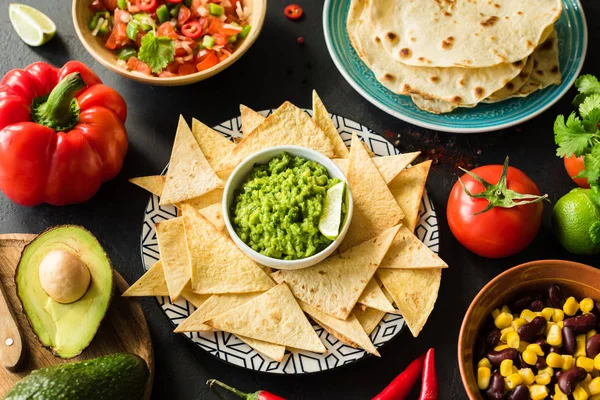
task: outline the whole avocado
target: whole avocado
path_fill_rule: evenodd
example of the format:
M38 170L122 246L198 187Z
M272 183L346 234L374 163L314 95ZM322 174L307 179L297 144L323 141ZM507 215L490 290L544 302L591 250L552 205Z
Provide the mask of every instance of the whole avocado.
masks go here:
M137 355L128 353L119 353L75 363L67 363L33 371L31 374L16 384L6 395L5 400L24 400L28 399L45 400L63 399L68 400L133 400L142 398L149 376L149 371L145 361Z

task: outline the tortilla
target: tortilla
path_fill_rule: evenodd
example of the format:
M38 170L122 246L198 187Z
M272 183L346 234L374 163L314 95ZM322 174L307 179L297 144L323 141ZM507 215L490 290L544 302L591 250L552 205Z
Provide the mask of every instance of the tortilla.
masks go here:
M402 220L403 225L407 227L412 232L414 232L420 217L421 204L427 178L432 161L428 160L403 171L387 185L395 199L402 209L405 214Z
M375 157L372 159L387 185L392 180L413 161L420 155L420 151L415 152L405 153L391 156ZM333 160L346 176L349 164L349 159L341 158L335 158Z
M385 312L378 310L370 308L364 310L360 307L354 307L353 314L359 322L365 332L369 335L374 331L386 314Z
M369 353L380 357L380 355L357 319L354 315L350 315L347 320L341 320L330 316L324 313L307 303L298 300L301 309L309 315L321 326L331 334L347 345L356 348L362 348Z
M262 355L267 357L275 361L279 362L283 362L285 354L286 347L281 345L276 344L254 339L239 335L236 335L240 340Z
M529 79L531 75L533 68L534 60L533 54L528 57L524 67L522 71L502 88L493 93L483 101L487 103L492 103L502 101L511 97L521 89L526 83ZM533 52L538 51L539 47Z
M280 270L271 275L278 283L286 282L296 297L329 315L341 319L346 319L349 315L377 269L381 261L388 250L394 237L399 229L399 225L386 230L378 236L350 249L343 253L329 258L311 267L294 270Z
M340 158L348 158L349 152L345 144L334 125L330 115L316 91L314 89L312 93L313 109L313 119L321 130L327 135L334 147L334 156Z
M514 97L523 97L528 95L537 90L543 89L550 85L559 85L562 79L559 64L559 53L557 32L553 30L548 37L533 54L533 67L531 76L527 83L516 93Z
M320 353L326 353L326 349L302 311L287 285L282 283L242 305L236 308L205 322L209 326L216 329L275 344Z
M168 296L169 294L167 284L165 279L163 266L161 261L159 260L122 294L122 296L127 297L158 296Z
M256 292L267 290L275 285L269 277L258 265L242 252L226 234L220 231L205 218L201 214L198 210L188 205L182 206L188 255L190 259L193 292L201 294L238 293Z
M434 307L438 294L441 278L441 268L435 269L378 269L377 275L394 300L414 337L418 336Z
M202 152L213 169L219 161L223 158L235 147L234 143L218 132L212 129L196 119L192 119L192 132Z
M447 268L448 266L436 253L431 250L422 242L406 227L402 226L394 239L390 248L380 265L380 268L399 269L420 269Z
M179 123L171 155L169 167L166 177L166 180L160 203L161 205L178 203L200 196L210 191L219 187L223 187L224 183L216 174L201 150L185 120L180 116Z
M529 56L544 36L544 31L559 18L562 7L561 0L501 0L485 2L476 2L464 0L441 2L437 0L372 0L368 13L375 33L382 38L382 44L388 54L400 63L416 66L480 68L515 62Z
M262 115L248 107L244 105L240 105L240 112L241 116L242 130L244 134L248 134L255 130L258 126L262 124L266 118ZM247 137L243 136L242 141Z
M153 176L149 176L137 177L129 179L129 183L130 182L138 186L159 197L161 196L164 188L166 177L161 175L155 175Z
M379 285L374 278L372 278L357 301L357 303L367 307L377 309L385 312L396 313L395 309L385 296L382 291Z
M309 148L330 157L334 157L334 146L325 134L305 112L288 102L285 102L260 125L252 131L223 159L219 163L215 169L219 171L234 168L248 156L266 148L282 145L295 145Z
M222 213L222 203L218 202L206 207L199 210L200 214L203 216L211 223L220 231L225 231L225 224L224 219Z
M179 217L159 222L155 225L156 233L166 281L170 298L173 302L178 299L191 277L190 264L187 254L184 224L183 218Z
M396 224L404 217L404 213L394 198L387 185L373 162L360 143L360 138L354 133L352 139L352 145L350 153L348 171L346 176L352 193L354 208L351 224L345 238L339 247L341 252L375 237Z

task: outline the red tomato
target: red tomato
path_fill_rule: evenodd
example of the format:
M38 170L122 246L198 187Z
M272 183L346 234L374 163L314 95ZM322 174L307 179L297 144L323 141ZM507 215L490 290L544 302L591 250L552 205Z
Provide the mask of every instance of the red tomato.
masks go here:
M584 160L584 156L576 157L573 155L570 157L564 157L564 166L570 178L580 187L589 189L590 187L588 179L584 178L575 178L581 171L585 169Z
M177 25L180 26L184 25L190 18L191 16L191 12L189 8L184 5L182 6L181 6L179 11L177 21Z
M510 208L493 207L489 210L478 215L473 215L484 210L489 204L488 200L483 198L473 198L468 195L458 181L451 191L447 206L447 216L450 229L459 242L469 250L483 257L494 258L506 257L517 253L524 249L533 241L541 226L543 206L542 202L520 205ZM509 166L507 176L507 189L523 194L540 195L539 189L532 180L521 171ZM474 168L471 172L492 184L498 183L503 167L502 165L490 165ZM484 191L483 185L470 176L466 174L460 177L466 188L474 195Z
M137 4L138 8L142 11L151 13L151 12L155 11L158 6L158 1L156 0L137 0Z
M292 20L296 20L300 19L303 15L303 8L296 4L292 4L285 7L284 12L285 16L289 19Z
M192 21L185 24L181 27L181 31L183 35L189 38L194 39L199 37L202 35L203 31L201 24L197 21Z
M218 46L225 46L228 42L228 36L218 33L213 34L213 36L215 40L215 44Z
M131 69L132 70L144 73L144 74L151 75L151 68L146 64L141 61L135 57L130 57L127 62L127 67Z
M122 47L130 42L126 34L126 24L122 22L118 22L113 28L107 41L105 44L105 47L111 50L113 50Z
M165 22L159 26L157 30L156 35L158 37L169 37L173 39L177 39L177 33L175 29L170 23L171 22Z
M184 0L166 0L167 3L174 4L178 4L182 2Z
M178 74L181 75L185 75L192 74L197 72L197 70L196 66L192 63L185 63L180 65L178 69Z
M192 0L192 2L190 6L190 8L192 15L193 18L197 18L201 16L200 15L198 12L198 8L202 6L202 1L200 0Z
M212 17L209 24L207 30L209 35L214 35L216 32L217 34L224 24L220 19L213 17Z
M218 64L219 61L217 57L214 53L215 52L209 52L205 58L200 62L196 65L197 70L199 71L203 71L212 67Z

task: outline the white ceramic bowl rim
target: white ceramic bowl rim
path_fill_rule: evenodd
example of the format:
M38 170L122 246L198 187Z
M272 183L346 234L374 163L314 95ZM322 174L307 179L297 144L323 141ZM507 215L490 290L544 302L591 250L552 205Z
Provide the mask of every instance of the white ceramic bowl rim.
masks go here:
M330 254L339 246L348 230L351 222L353 211L353 203L352 194L345 175L339 167L328 157L314 150L299 146L285 145L268 148L255 153L249 156L238 165L231 173L224 188L222 206L223 218L228 231L234 241L242 251L256 261L274 268L279 268L274 264L279 264L280 268L290 269L303 268L313 265L324 259L323 254L326 253ZM323 165L328 171L331 176L337 177L346 183L346 201L347 209L346 216L338 236L329 246L317 253L309 257L295 260L284 260L266 256L256 251L241 240L235 231L230 220L230 215L229 193L238 189L231 184L236 176L250 164L255 164L255 160L266 153L274 153L271 159L284 152L309 159ZM305 156L306 153L311 154L311 158Z

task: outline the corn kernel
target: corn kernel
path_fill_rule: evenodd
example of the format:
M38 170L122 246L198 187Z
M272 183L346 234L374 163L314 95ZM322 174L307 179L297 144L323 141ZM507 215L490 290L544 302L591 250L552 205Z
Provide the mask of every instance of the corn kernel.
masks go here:
M522 326L528 323L524 318L516 317L518 318L514 318L512 324L513 329L516 331Z
M552 325L548 331L546 341L549 345L559 347L562 345L562 332L559 326L557 325Z
M574 356L576 358L581 357L585 357L586 355L586 336L585 334L581 334L576 336L576 350Z
M588 383L588 389L591 395L593 395L600 394L600 377L597 377L593 379Z
M503 329L511 326L513 319L513 315L505 312L501 312L494 320L495 326L499 329Z
M596 369L595 365L594 368L594 369L591 374L592 378L600 377L600 371Z
M588 373L593 371L594 367L594 362L595 361L590 358L583 356L576 358L576 366L585 369Z
M564 360L562 356L556 353L549 353L547 357L546 356L546 361L547 365L553 368L562 368L563 364L564 364Z
M553 315L554 311L554 309L550 307L545 307L541 312L541 316L542 316L548 321L550 320Z
M524 384L529 385L533 384L535 380L535 376L531 368L523 368L518 370L518 372L521 377Z
M528 309L525 309L521 312L520 317L526 320L527 322L531 322L535 317L536 316L534 312Z
M494 348L494 351L501 351L505 349L509 348L508 345L504 344L500 345L499 345Z
M514 373L505 378L505 384L508 389L513 389L517 386L520 385L523 381L521 377L518 373Z
M593 395L588 399L591 400L600 400L600 394L595 394L597 395ZM556 398L555 396L555 400L557 400Z
M513 361L509 359L508 359L501 361L500 368L500 373L503 377L507 377L512 374Z
M510 309L507 305L503 305L501 308L501 312L506 312L504 313L512 314Z
M511 325L509 327L502 329L501 332L500 341L506 343L507 341L507 337L508 333L513 332L514 332L514 330Z
M575 389L572 394L574 400L587 400L589 397L588 393L585 390L581 385L577 385Z
M559 327L562 330L564 327L564 319L563 321L559 321L556 323Z
M478 367L486 367L490 369L490 371L492 367L491 363L488 358L484 357L478 362Z
M527 349L522 353L522 357L525 362L530 365L534 365L537 363L538 357L532 350Z
M579 302L579 307L583 314L584 313L589 313L593 310L594 306L594 301L590 298L585 298Z
M579 304L575 299L575 298L571 296L571 297L567 298L563 306L563 310L566 315L569 316L574 316L577 312L579 309Z
M530 396L532 400L540 400L545 399L548 395L548 391L545 385L533 385L529 387L530 392Z
M564 362L562 368L562 370L568 370L574 367L575 365L575 360L573 356L569 355L562 355L561 357L563 358Z
M553 368L548 366L548 367L538 370L538 374L550 374L548 375L552 376L554 372Z
M597 334L597 331L594 329L591 330L586 333L586 339L588 340L593 336Z
M520 345L520 338L517 332L512 331L507 334L507 339L506 341L508 346L514 349L518 349Z
M588 373L582 382L582 383L586 383L586 384L590 382L591 382L592 378L590 373Z
M551 379L551 375L547 374L538 374L535 378L536 383L542 385L546 385L550 384Z
M539 344L534 343L527 346L527 350L528 349L532 351L537 355L540 356L544 356L544 353Z
M598 354L594 359L594 367L595 369L600 371L600 354Z
M559 384L555 384L555 387L554 400L568 400L568 396L561 391L558 385Z
M564 319L564 311L561 309L554 309L553 315L552 317L552 321L555 322L563 321Z
M495 320L497 316L501 313L501 310L499 309L494 309L491 313L492 318Z
M520 341L518 351L521 353L526 350L526 349L530 344L531 343L521 340Z
M478 386L480 390L486 390L489 386L491 373L491 369L487 367L479 367L477 371L477 378Z
M548 321L546 325L545 334L547 335L550 330L551 327L556 325L558 324L550 321Z

